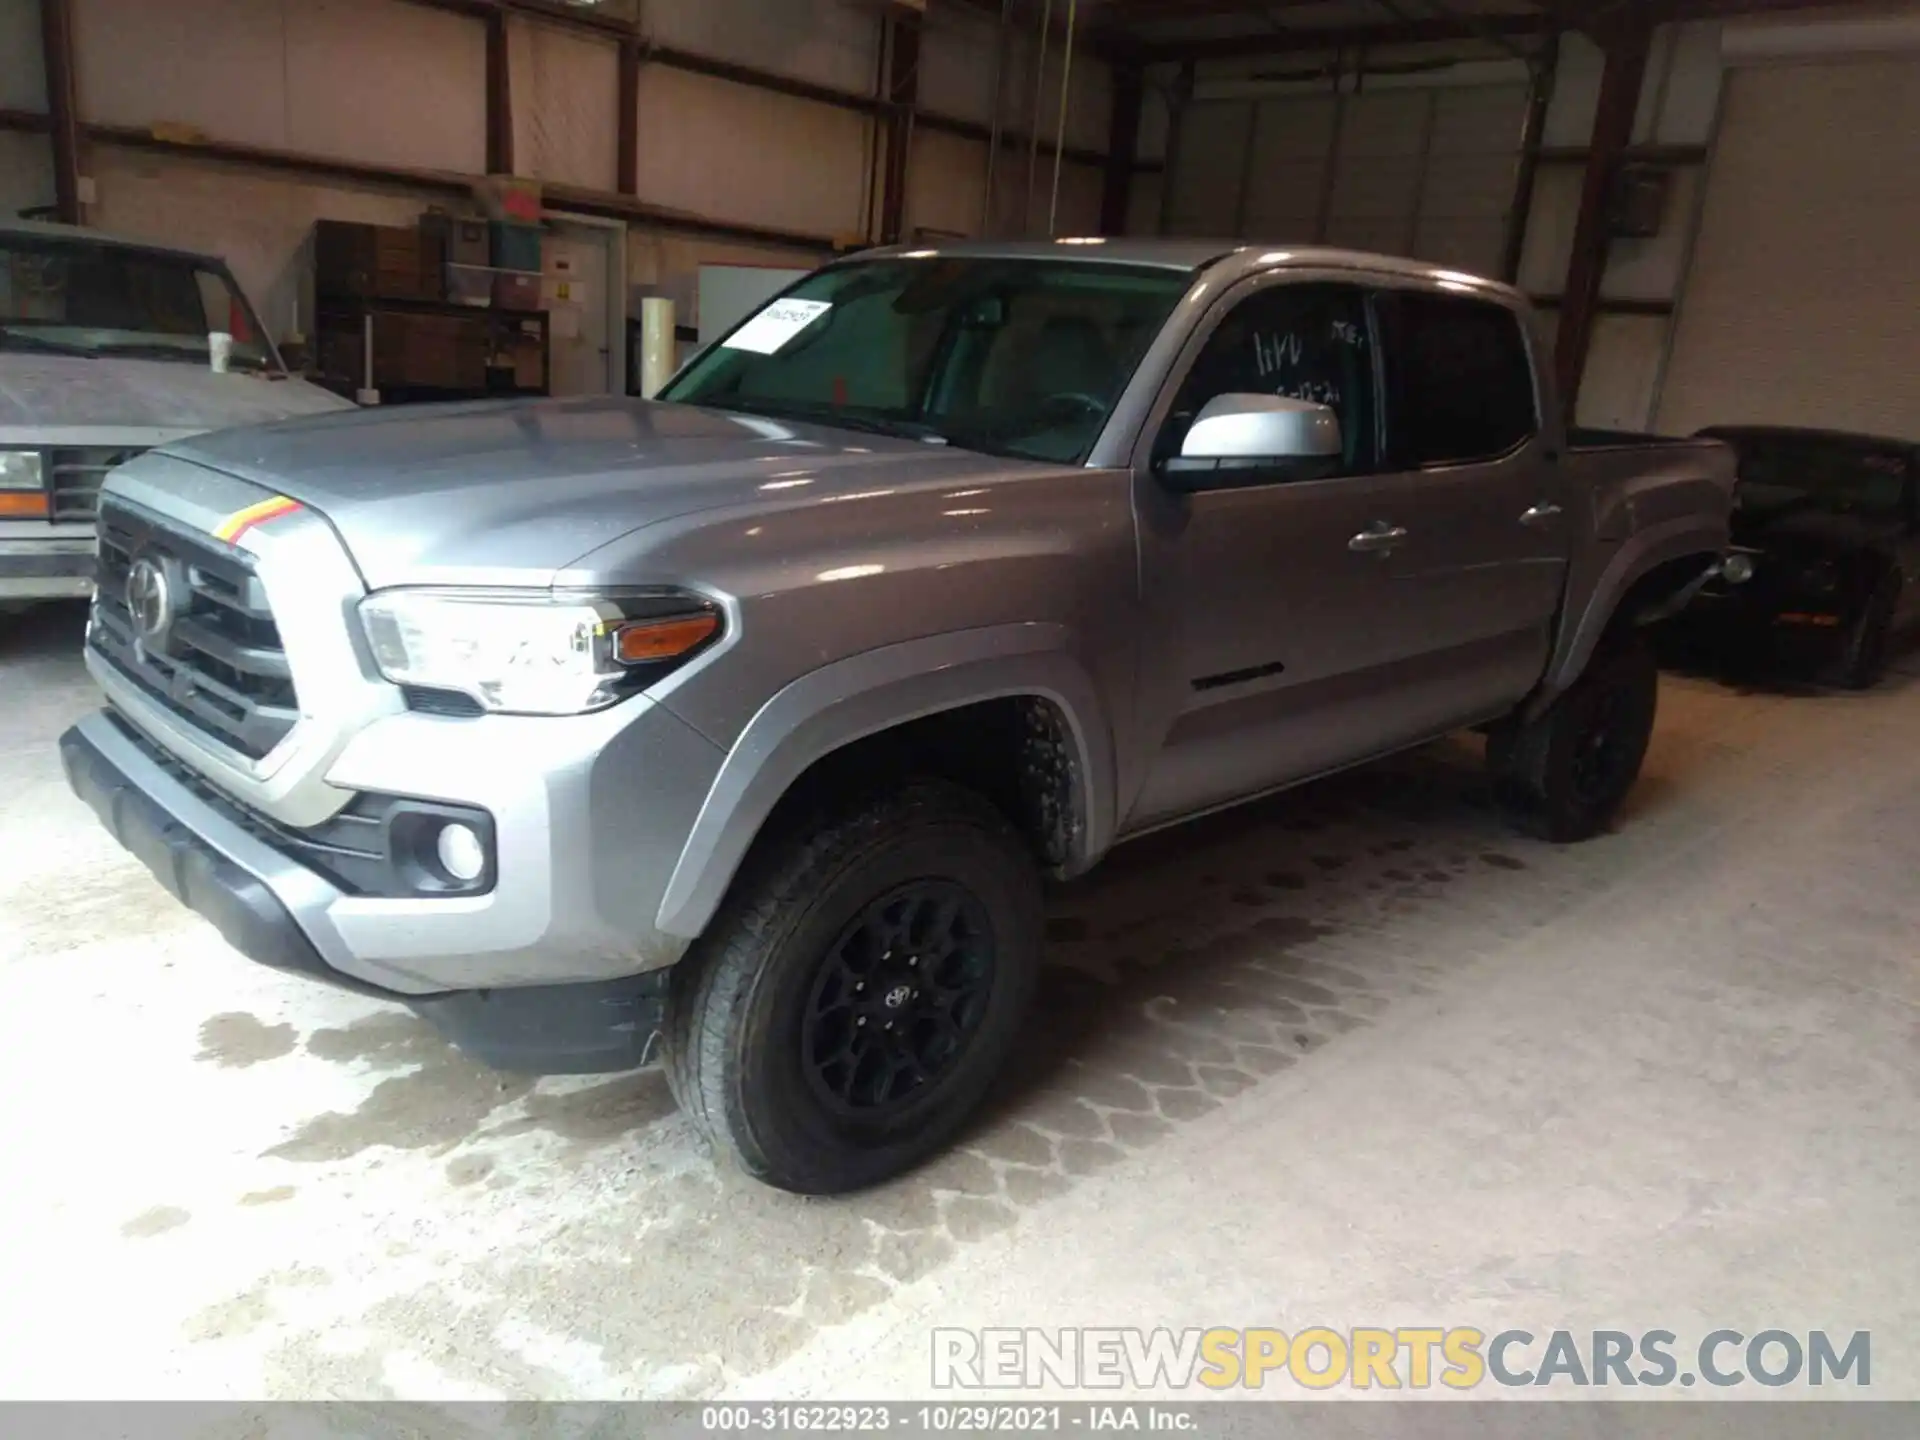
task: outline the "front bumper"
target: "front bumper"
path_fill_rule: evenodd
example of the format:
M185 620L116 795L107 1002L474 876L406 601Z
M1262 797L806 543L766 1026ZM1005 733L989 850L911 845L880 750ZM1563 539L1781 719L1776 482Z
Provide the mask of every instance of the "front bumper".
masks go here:
M646 1059L661 1019L666 970L648 966L630 944L621 958L589 938L609 927L609 917L548 914L532 953L502 934L507 950L463 952L453 944L500 895L526 910L529 890L551 899L557 889L550 874L522 876L517 889L504 867L495 894L469 899L384 900L350 895L273 844L236 809L169 772L132 728L109 712L96 712L62 735L60 749L69 784L123 846L143 862L171 895L210 921L236 950L259 963L407 1005L476 1057L501 1068L547 1073L588 1073L632 1068ZM427 952L403 969L348 946L353 934L375 941L369 948ZM340 907L361 907L343 927ZM563 825L564 839L590 843ZM502 967L523 978L495 980ZM593 870L586 857L576 856L576 868Z
M0 601L84 598L91 594L95 574L94 541L90 538L0 539Z

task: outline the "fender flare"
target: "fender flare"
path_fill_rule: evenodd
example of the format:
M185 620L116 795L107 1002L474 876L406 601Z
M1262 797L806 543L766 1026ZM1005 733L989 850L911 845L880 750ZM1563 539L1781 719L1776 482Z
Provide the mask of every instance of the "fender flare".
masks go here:
M1719 555L1726 547L1725 527L1698 517L1683 517L1648 528L1625 540L1598 576L1578 617L1569 612L1561 628L1559 642L1540 690L1526 708L1529 715L1537 714L1556 696L1566 690L1583 673L1601 639L1614 618L1621 600L1636 582L1662 564L1692 555Z
M791 682L762 706L731 747L707 794L662 896L656 924L663 933L690 940L706 929L747 852L781 798L814 763L846 745L900 724L972 703L1019 695L1033 695L1055 704L1069 728L1079 774L1080 821L1072 869L1084 869L1109 846L1114 831L1115 777L1112 731L1097 686L1072 651L1070 630L1057 623L1022 623L960 631L890 645L829 664Z

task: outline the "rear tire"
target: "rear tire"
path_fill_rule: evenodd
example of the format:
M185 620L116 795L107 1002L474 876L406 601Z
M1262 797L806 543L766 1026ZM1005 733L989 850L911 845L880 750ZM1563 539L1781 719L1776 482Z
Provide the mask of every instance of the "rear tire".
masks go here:
M757 1179L799 1194L837 1194L869 1186L906 1170L944 1146L972 1115L1002 1068L1030 1001L1043 947L1040 875L1027 845L995 808L973 793L942 782L916 782L772 841L744 867L714 924L673 972L664 1037L667 1077L676 1099L709 1141Z
M1526 833L1556 843L1576 843L1603 832L1638 778L1652 730L1657 706L1658 670L1650 649L1641 636L1632 633L1607 645L1582 675L1535 720L1499 726L1489 738L1488 757L1496 798L1512 822Z
M1890 569L1881 578L1849 630L1846 646L1838 667L1837 680L1845 689L1862 690L1873 688L1883 678L1886 669L1892 620L1899 601L1900 583L1898 574Z

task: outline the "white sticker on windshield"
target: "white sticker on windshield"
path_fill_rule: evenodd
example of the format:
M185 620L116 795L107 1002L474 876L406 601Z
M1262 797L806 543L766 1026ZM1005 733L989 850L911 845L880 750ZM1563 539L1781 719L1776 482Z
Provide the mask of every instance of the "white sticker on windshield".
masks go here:
M798 299L775 301L722 342L723 348L741 349L768 355L774 354L802 330L831 308L831 302Z

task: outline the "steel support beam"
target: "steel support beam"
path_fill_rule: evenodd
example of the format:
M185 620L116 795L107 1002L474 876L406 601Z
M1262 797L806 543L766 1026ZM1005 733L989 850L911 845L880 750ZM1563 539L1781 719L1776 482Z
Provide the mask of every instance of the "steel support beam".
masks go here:
M1565 413L1573 415L1588 355L1609 248L1608 211L1622 157L1629 145L1648 58L1653 25L1649 15L1631 12L1604 35L1605 58L1591 144L1569 261L1555 359Z
M1138 138L1143 107L1145 78L1140 66L1122 65L1112 70L1112 99L1099 224L1101 235L1116 236L1124 233L1128 215L1131 183L1137 156Z
M77 105L71 15L68 0L41 0L42 42L54 175L57 219L67 224L79 224L84 217L80 195L80 128Z
M1347 27L1288 27L1260 33L1192 41L1164 41L1142 47L1142 63L1236 58L1290 53L1321 52L1451 40L1504 41L1538 34L1549 27L1546 17L1536 14L1492 15L1470 21L1442 15L1431 19Z
M921 31L921 19L916 13L895 12L885 22L889 36L885 100L888 114L885 169L881 205L881 244L899 244L904 234L908 167L918 90Z
M1550 31L1532 68L1511 205L1507 219L1500 276L1509 283L1517 283L1531 212L1546 125L1552 95L1559 53L1559 32Z
M617 103L617 146L616 187L620 194L638 195L638 115L641 48L636 37L626 37L621 40L618 54Z
M504 10L492 10L485 15L485 85L486 164L489 174L501 175L514 173L514 152L507 14Z

